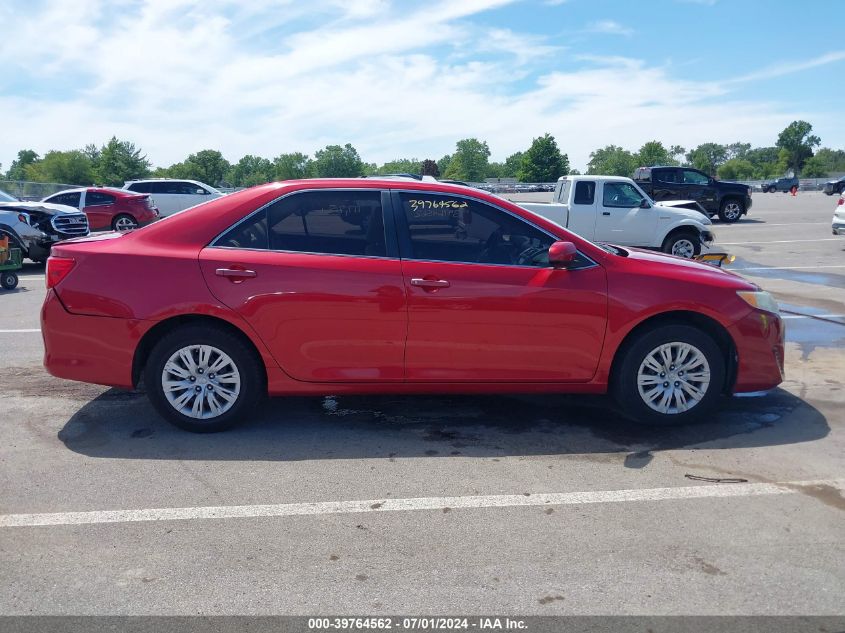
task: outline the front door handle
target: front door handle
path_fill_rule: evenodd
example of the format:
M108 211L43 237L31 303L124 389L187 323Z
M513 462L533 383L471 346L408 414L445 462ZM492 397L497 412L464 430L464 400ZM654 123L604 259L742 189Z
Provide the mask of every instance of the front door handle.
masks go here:
M215 272L216 276L226 277L235 283L239 283L248 278L253 278L257 276L256 271L240 268L218 268Z
M442 288L450 286L450 282L446 280L436 279L412 278L410 281L411 285L424 288Z
M609 216L612 214L609 212L603 212L602 215L605 216Z

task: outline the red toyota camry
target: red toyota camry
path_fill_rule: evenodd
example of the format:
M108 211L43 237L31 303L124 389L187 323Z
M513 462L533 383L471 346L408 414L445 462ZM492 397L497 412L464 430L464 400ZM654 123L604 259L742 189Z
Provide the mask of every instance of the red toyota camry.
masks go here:
M55 246L47 265L47 294L41 315L46 369L57 377L132 389L143 379L154 408L177 426L196 432L219 431L244 420L265 395L409 393L612 393L627 416L649 423L681 422L707 414L724 394L771 389L783 380L784 328L773 297L739 276L710 266L656 253L594 244L505 200L467 187L414 180L307 180L264 185L223 197L129 233L113 233L67 241Z

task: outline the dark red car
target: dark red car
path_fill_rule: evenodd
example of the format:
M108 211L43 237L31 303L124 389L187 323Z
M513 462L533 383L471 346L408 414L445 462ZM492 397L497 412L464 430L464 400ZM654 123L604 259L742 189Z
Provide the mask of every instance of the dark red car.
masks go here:
M651 423L679 422L706 414L724 394L770 389L783 381L784 327L772 296L737 275L696 262L650 252L594 244L503 199L467 187L415 181L308 180L270 184L235 193L129 233L113 233L61 242L46 265L48 291L41 315L46 367L54 376L132 389L142 379L156 409L179 427L194 431L217 431L243 420L264 395L395 393L613 393L626 415Z
M116 188L102 187L89 187L62 191L45 198L43 202L63 204L80 209L86 214L91 231L113 230L120 231L131 230L150 223L158 218L159 212L148 194L140 194Z

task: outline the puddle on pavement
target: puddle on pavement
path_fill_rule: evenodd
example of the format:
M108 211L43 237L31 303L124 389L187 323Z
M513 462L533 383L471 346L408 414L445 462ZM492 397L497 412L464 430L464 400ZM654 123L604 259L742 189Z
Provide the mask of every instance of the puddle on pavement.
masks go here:
M802 359L807 359L814 349L820 347L833 348L845 346L845 317L831 319L825 318L791 318L786 320L786 341L799 344L802 354ZM826 310L815 308L782 303L779 305L786 316L791 316L796 314L813 316L828 314Z
M737 257L734 264L726 269L742 275L746 274L758 277L777 279L799 282L832 287L845 288L845 275L788 269L778 269L769 267ZM754 268L754 270L744 271L743 268Z

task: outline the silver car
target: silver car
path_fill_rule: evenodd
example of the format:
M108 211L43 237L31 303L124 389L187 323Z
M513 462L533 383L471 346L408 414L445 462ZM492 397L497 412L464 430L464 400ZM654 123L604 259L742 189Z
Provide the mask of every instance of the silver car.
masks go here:
M52 245L60 240L89 235L89 225L86 215L77 209L64 205L39 202L23 202L0 190L0 235L9 236L12 247L21 248L23 256L37 262L44 262L49 255Z

